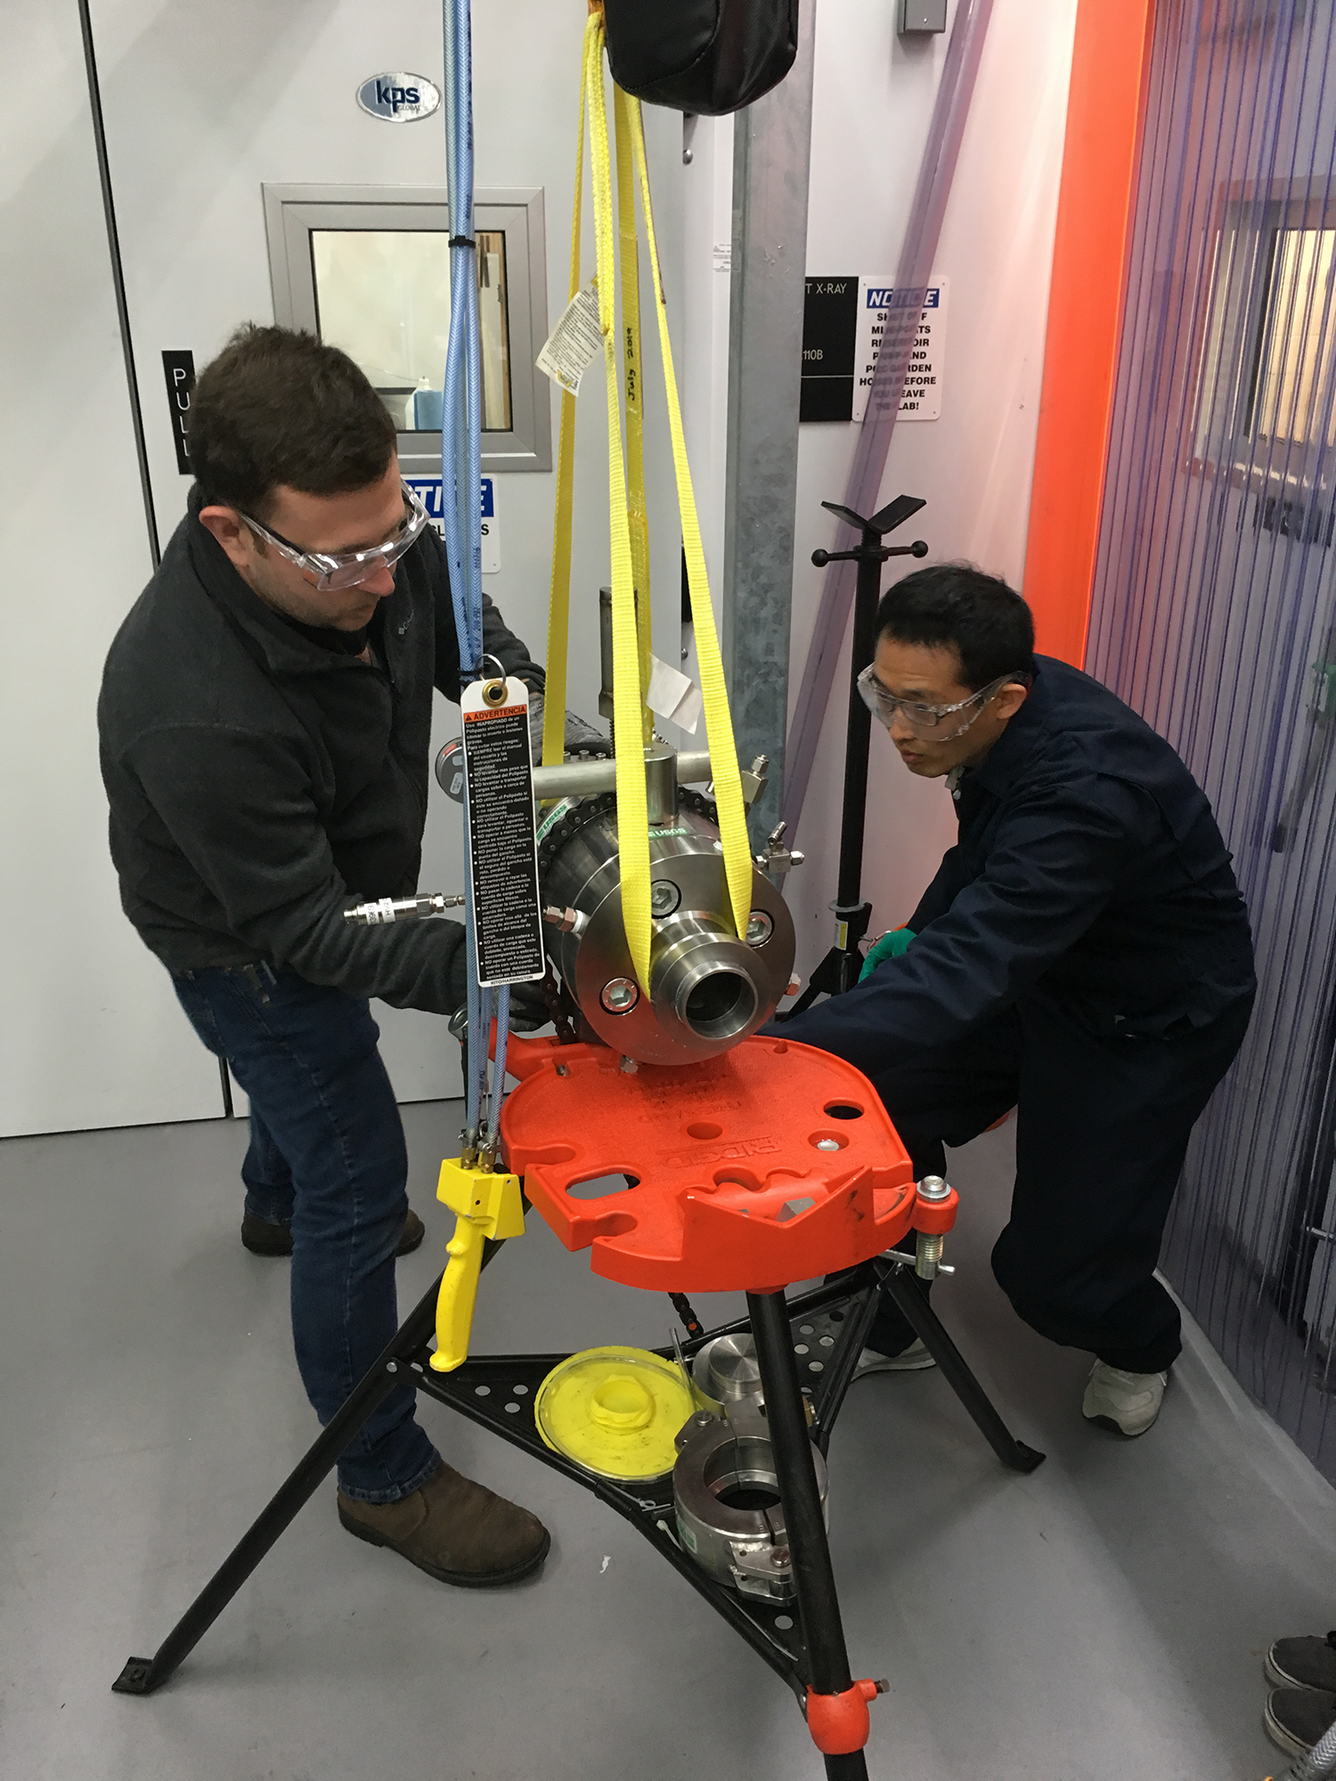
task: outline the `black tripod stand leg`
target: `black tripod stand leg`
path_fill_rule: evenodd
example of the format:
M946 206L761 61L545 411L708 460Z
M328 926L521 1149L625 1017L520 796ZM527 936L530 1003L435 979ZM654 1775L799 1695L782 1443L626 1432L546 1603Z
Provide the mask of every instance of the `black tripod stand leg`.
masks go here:
M936 1361L943 1374L1002 1464L1021 1473L1033 1472L1047 1456L1014 1438L933 1310L908 1265L892 1264L882 1279L880 1288L893 1302Z
M398 1331L249 1530L150 1659L130 1658L112 1686L114 1692L142 1695L152 1693L169 1678L241 1587L338 1461L342 1453L386 1396L404 1381L401 1364L423 1347L434 1330L436 1305L440 1282L439 1278Z
M835 1755L826 1755L824 1759L827 1781L866 1781L868 1774L864 1752L860 1750L849 1754Z
M770 1438L806 1646L810 1691L819 1695L843 1695L853 1687L808 1430L784 1295L747 1293L748 1312L756 1345ZM862 1751L825 1759L829 1781L866 1781L867 1772Z

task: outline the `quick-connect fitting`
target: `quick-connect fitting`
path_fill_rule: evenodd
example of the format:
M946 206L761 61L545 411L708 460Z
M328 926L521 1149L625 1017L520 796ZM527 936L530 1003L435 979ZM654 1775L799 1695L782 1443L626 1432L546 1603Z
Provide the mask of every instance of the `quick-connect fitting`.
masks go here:
M446 895L438 893L424 893L410 897L397 899L383 898L349 907L344 910L344 920L356 925L371 926L416 919L443 913L446 909L462 907L466 900L463 895Z

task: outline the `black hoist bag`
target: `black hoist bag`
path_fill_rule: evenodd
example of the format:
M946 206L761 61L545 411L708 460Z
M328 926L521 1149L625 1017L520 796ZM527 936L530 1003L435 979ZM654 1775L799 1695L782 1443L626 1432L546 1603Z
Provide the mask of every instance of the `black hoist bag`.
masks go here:
M778 84L793 65L797 50L798 0L603 0L609 66L618 85L641 101L702 115L725 115L746 106Z

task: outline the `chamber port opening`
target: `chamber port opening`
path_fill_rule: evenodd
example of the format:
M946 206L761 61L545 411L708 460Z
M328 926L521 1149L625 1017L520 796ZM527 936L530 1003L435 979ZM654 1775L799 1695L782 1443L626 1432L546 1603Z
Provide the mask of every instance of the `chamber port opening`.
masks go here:
M704 1483L720 1503L735 1510L764 1511L780 1506L778 1482L769 1442L746 1437L740 1441L717 1448L707 1461L704 1470Z
M728 1484L716 1493L719 1501L727 1507L738 1510L763 1512L781 1506L777 1487L760 1486L738 1482Z
M692 986L682 1006L683 1017L690 1028L701 1037L712 1039L730 1038L743 1031L753 1018L757 1005L757 993L751 981L739 972L723 969L708 973Z

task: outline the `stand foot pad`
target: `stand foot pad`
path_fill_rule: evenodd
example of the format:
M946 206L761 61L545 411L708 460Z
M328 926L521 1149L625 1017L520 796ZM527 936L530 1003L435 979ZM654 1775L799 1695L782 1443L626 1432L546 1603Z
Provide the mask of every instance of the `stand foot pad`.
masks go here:
M122 1671L112 1685L112 1692L137 1695L145 1695L151 1693L156 1685L153 1679L153 1663L151 1659L132 1657L126 1663Z

